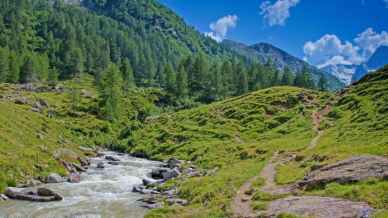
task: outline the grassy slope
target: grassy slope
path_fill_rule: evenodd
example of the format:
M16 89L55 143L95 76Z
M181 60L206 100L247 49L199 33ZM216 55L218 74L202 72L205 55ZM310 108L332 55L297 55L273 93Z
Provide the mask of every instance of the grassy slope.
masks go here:
M338 96L338 102L334 106L326 121L322 126L325 131L325 133L319 142L317 147L309 151L302 152L300 155L305 157L303 161L297 162L295 161L279 168L278 182L283 184L293 182L303 177L310 167L317 164L331 163L355 155L368 154L388 156L388 69L385 69L364 79L363 81L351 87L345 92ZM341 197L353 200L368 202L376 208L386 210L383 216L388 216L388 181L370 181L361 183L349 185L345 185L331 184L321 190L314 190L309 193L330 196ZM318 154L327 160L321 162L313 161L313 156Z
M69 80L61 84L67 90L63 93L47 92L30 92L21 90L19 86L4 84L0 86L0 93L4 98L0 100L0 191L6 187L33 177L43 176L53 172L66 173L58 160L76 161L77 157L84 154L78 147L82 146L89 147L109 145L114 144L124 125L135 124L138 113L151 114L157 109L153 104L154 99L146 90L135 90L125 98L122 113L122 122L114 125L99 118L93 111L97 111L97 98L92 78L84 76L79 84ZM48 108L42 113L31 112L32 105L39 99L44 99L50 106L50 110L54 112L54 117L48 117ZM87 94L80 98L80 104L76 110L71 110L71 102L72 96L69 91L69 87L78 88ZM22 97L27 98L30 103L26 105L15 104L14 100Z
M213 175L176 182L180 188L182 197L190 200L191 205L185 208L166 208L151 212L148 217L158 217L162 216L173 217L177 214L181 217L226 217L230 212L230 201L239 187L248 179L258 174L273 152L278 150L293 151L305 148L314 136L311 125L311 112L321 105L330 98L330 94L322 93L290 87L278 87L260 91L247 95L194 109L171 114L165 114L157 118L148 121L142 129L133 133L131 140L136 146L132 151L142 151L157 159L162 159L172 156L193 161L201 167L213 173ZM312 101L304 102L298 97L302 93Z
M224 217L230 215L230 202L236 191L245 181L256 175L276 150L292 151L299 155L298 161L291 162L278 168L277 182L281 184L291 183L300 179L315 165L332 163L350 156L362 154L388 155L388 71L385 70L351 87L345 92L336 96L326 93L320 93L289 87L280 87L268 89L199 108L161 116L148 121L143 129L135 132L131 137L132 143L136 145L133 150L146 152L153 158L162 159L174 156L194 162L203 168L215 173L209 176L174 182L180 187L182 197L190 200L191 204L186 208L170 207L152 211L147 217L178 217L204 217ZM340 197L353 200L368 202L377 209L381 209L379 217L387 216L388 202L388 181L369 181L350 185L329 184L326 188L310 191L306 193L319 195ZM328 103L334 103L332 111L324 120L320 127L326 131L314 149L305 149L315 134L312 130L311 111L321 109ZM313 97L313 103L302 102L298 97L301 92Z

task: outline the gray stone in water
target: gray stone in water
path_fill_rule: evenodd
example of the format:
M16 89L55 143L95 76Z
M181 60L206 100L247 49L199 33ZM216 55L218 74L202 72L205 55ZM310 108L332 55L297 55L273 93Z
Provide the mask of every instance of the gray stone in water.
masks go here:
M104 169L105 167L104 163L103 162L99 162L98 164L97 162L97 168L100 169Z
M177 167L179 168L182 163L182 161L175 158L172 158L167 161L167 166L171 169L173 169Z
M120 159L116 157L110 156L105 156L105 159L109 161L113 161L117 162L121 160Z
M73 183L80 183L81 179L80 175L77 173L71 173L68 179L68 182Z
M49 189L45 188L38 188L37 190L33 190L17 188L7 188L5 192L6 196L12 199L18 200L22 200L36 202L44 202L59 201L63 200L63 197Z
M2 194L0 194L0 201L7 201L9 199L6 195Z
M148 186L156 184L158 184L160 181L147 178L143 178L142 181L144 186Z
M162 173L162 176L164 180L169 180L176 177L180 175L180 171L176 168L172 169L173 170L169 169Z
M65 182L65 179L59 175L55 173L52 173L47 177L46 182L49 183L60 183Z

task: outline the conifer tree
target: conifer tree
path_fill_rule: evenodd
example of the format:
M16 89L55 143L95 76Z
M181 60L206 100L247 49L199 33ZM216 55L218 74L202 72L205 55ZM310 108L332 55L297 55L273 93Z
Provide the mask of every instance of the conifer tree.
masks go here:
M164 88L166 89L166 91L173 94L176 93L176 76L174 71L171 65L172 64L166 64L166 66L164 68L164 73L166 80L166 84Z
M324 75L322 75L319 80L318 85L318 89L321 91L327 91L327 84L328 82Z
M104 119L114 122L119 118L120 112L120 108L122 93L122 80L120 71L117 66L113 64L109 64L108 68L102 73L101 78L99 84L100 108L100 112Z
M121 71L122 73L124 90L128 91L129 90L135 87L136 87L133 71L133 70L130 63L128 59L124 59L122 62L121 67Z
M176 95L181 98L185 98L187 97L189 93L188 86L188 82L187 73L183 64L182 63L179 67L176 81L177 83Z
M288 67L285 67L282 77L281 82L280 84L283 85L293 85L293 75L291 71Z
M11 53L9 57L9 73L7 78L7 82L12 83L16 83L19 81L20 75L20 64L17 56L15 53Z
M34 67L34 61L31 55L28 55L25 59L24 63L21 69L20 78L20 82L23 83L35 82L37 80L37 76Z
M9 72L9 66L8 53L6 49L0 48L0 83L6 82Z

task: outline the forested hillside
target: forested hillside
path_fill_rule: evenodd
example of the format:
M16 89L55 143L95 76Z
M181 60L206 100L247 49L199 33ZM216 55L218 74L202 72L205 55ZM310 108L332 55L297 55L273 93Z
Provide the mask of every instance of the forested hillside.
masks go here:
M209 102L259 89L282 84L323 89L331 88L326 78L312 82L311 75L307 68L297 74L301 78L296 78L288 72L279 71L274 64L253 63L242 56L204 36L189 26L170 10L153 0L123 1L81 1L81 5L57 0L53 1L43 0L21 0L15 1L8 0L0 2L0 82L25 83L40 81L54 82L60 80L72 78L82 72L92 74L98 83L102 73L110 63L114 63L121 71L123 80L129 86L161 87L169 92L174 105L185 105L189 102Z

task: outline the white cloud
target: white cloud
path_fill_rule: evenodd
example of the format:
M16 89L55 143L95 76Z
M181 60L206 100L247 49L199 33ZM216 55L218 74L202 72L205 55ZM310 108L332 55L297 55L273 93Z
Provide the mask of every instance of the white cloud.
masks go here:
M238 17L235 15L228 15L219 19L215 22L211 23L209 27L213 31L205 33L205 35L217 41L217 42L221 42L226 37L228 32L230 28L233 28L237 26Z
M265 1L261 4L260 9L261 9L261 13L268 24L269 26L280 25L280 26L285 25L286 20L290 17L290 9L295 6L301 1L299 0L276 0L276 2L272 4L271 3L270 1Z
M385 30L380 33L375 32L372 28L368 28L364 32L360 33L353 41L355 42L344 41L344 42L335 35L326 34L318 40L314 42L310 41L305 43L304 48L305 60L319 67L324 67L330 65L347 65L360 64L364 62L370 58L377 49L381 46L388 46L388 34Z
M354 41L362 50L362 56L366 59L367 59L381 46L388 46L388 34L385 30L380 33L375 32L372 28L367 28L364 32L360 33Z
M346 41L347 42L342 42L336 35L326 34L318 40L314 42L310 41L304 44L304 48L305 60L315 65L322 67L329 65L335 64L344 64L348 65L353 64L360 64L363 60L359 53L359 48L351 43Z

